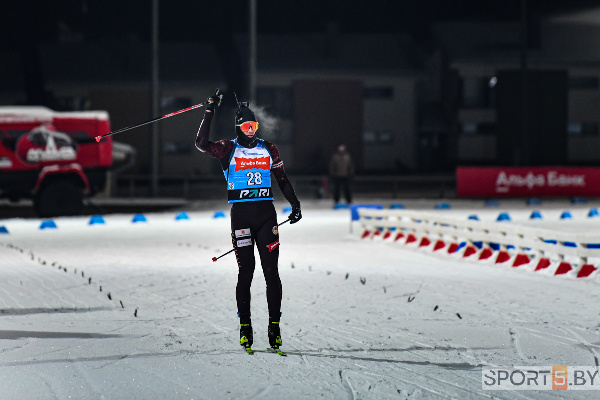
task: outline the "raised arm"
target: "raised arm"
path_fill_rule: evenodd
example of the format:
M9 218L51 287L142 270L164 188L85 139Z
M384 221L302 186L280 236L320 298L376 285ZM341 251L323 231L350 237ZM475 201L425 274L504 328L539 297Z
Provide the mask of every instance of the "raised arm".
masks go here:
M230 141L220 140L222 141L213 142L209 140L211 122L215 112L221 102L222 96L217 88L214 94L207 99L207 104L205 114L198 131L195 143L196 148L212 157L222 160L226 158L230 153L233 147L233 143Z

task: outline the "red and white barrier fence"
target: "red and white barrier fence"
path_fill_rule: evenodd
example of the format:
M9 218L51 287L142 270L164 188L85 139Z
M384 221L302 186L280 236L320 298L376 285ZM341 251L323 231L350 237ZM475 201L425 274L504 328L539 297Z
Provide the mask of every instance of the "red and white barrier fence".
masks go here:
M580 278L596 277L600 261L600 235L572 233L522 226L508 222L491 222L472 220L465 220L417 211L396 209L384 210L361 208L359 212L359 221L363 228L362 239L381 237L381 239L429 249L437 253L445 252L450 255L456 255L473 260L493 262L499 264L509 263L514 267L520 267L555 275L565 275Z

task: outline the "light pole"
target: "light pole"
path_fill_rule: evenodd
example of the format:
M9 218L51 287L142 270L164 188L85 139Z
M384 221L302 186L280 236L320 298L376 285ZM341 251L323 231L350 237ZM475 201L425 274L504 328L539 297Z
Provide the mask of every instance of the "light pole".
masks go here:
M152 0L152 72L151 87L152 117L159 115L159 41L158 37L159 27L159 0ZM151 134L152 145L151 146L152 151L151 158L151 191L153 198L158 196L159 146L159 137L158 124L153 124Z
M252 105L255 101L256 97L256 42L256 25L256 21L257 7L256 0L250 0L250 20L249 33L250 43L249 66L249 98Z
M522 124L521 131L522 131L520 151L520 156L517 161L517 165L522 166L528 166L530 162L529 151L530 151L529 140L528 111L529 113L528 100L528 74L527 70L528 66L527 52L528 42L527 2L527 0L521 0L521 55L520 59L521 77L521 111L522 115L521 120Z

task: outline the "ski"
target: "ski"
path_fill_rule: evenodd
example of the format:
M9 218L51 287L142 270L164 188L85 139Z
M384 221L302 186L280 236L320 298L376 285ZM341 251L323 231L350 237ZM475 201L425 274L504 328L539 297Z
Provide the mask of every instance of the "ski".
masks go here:
M275 353L280 356L287 356L287 354L280 349L279 346L274 346L266 349L269 350L269 351Z

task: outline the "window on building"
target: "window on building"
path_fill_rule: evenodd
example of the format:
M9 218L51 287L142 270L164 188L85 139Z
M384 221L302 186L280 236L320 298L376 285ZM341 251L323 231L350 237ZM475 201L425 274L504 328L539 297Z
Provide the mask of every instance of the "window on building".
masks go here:
M363 93L363 98L368 99L392 99L394 96L394 92L393 87L389 86L372 86L368 87L365 87Z
M595 89L597 90L600 86L600 82L598 77L590 76L569 76L568 81L568 85L570 89Z
M471 76L467 76L461 78L461 84L460 88L461 92L461 108L490 108L495 106L495 88L497 81L494 77Z
M378 140L379 143L384 144L388 144L393 142L393 137L392 132L388 131L379 131L377 136Z
M363 132L363 142L366 144L389 144L393 142L393 132L386 130L368 130Z
M461 125L461 133L469 135L472 134L495 134L496 125L494 123L482 122L463 122Z
M363 134L363 142L366 144L375 144L377 141L377 135L375 131L365 131Z
M595 122L569 122L567 128L568 135L575 136L587 136L598 135L598 124Z

